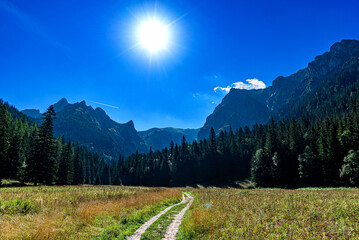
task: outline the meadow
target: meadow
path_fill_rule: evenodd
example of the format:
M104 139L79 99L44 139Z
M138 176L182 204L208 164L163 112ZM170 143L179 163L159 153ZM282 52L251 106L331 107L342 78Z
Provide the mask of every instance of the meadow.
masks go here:
M131 187L105 186L85 186L69 186L6 188L0 188L0 239L125 239L149 219L165 208L181 201L182 191L190 192L194 199L194 203L186 213L176 238L186 240L191 239L359 239L359 189L302 189L294 190L272 189L229 189L211 188L195 189ZM185 206L181 204L165 214L148 229L141 239L160 239L173 216Z
M168 206L180 201L182 197L181 191L177 189L161 188L131 187L101 186L88 186L84 186L48 187L47 186L35 187L9 188L0 188L0 239L115 239L123 239L131 234L150 217Z
M195 201L186 215L177 235L178 239L359 239L359 189L306 189L292 190L270 189L238 190L234 189L197 189L191 191L195 197Z

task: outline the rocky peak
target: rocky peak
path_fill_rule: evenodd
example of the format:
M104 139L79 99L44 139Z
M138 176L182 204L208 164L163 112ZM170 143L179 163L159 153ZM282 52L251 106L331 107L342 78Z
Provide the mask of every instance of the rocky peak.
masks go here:
M316 57L314 61L308 64L309 71L312 73L313 78L318 78L328 74L336 70L341 67L345 62L349 60L353 57L359 56L359 41L355 40L343 40L340 42L336 43L331 46L330 51Z
M68 104L69 106L69 104L66 98L63 98L61 99L56 103L53 105L54 107L55 112L59 112L63 110Z
M132 128L136 128L134 126L134 122L131 120L126 123L125 124L130 127Z

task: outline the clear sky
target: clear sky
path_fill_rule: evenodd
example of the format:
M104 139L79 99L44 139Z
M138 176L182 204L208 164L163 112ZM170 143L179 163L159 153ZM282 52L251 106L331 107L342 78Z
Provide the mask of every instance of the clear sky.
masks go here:
M187 128L197 128L202 126L206 118L220 101L230 87L251 88L269 86L276 77L289 75L306 66L315 56L327 52L332 44L343 39L359 39L359 0L304 0L246 1L236 0L208 1L186 0L176 1L64 0L60 1L18 0L0 0L0 97L21 109L36 108L42 111L65 96L71 103L83 100L95 107L101 107L115 120L122 123L133 120L138 130L169 126ZM137 33L139 25L154 14L155 8L158 21L168 25L170 39L167 48L150 57L148 51L137 45ZM117 108L97 104L103 103Z

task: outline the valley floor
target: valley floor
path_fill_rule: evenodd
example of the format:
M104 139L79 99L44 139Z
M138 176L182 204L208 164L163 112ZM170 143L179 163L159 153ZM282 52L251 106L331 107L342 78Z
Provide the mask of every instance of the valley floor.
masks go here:
M132 236L136 239L279 239L359 239L359 189L300 189L296 190L264 189L245 190L241 189L193 189L97 186L88 186L0 188L0 239L126 239Z
M126 239L126 236L130 236L144 223L154 215L171 205L181 201L182 195L181 191L177 189L163 188L131 187L101 186L85 186L45 187L0 188L0 239Z
M271 189L240 190L236 189L197 189L192 191L195 197L195 201L181 226L177 239L359 239L359 189L303 189L293 190Z

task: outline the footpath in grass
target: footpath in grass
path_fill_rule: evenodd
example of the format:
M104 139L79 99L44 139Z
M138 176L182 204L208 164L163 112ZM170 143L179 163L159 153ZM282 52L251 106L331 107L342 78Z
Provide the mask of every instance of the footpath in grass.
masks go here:
M169 211L164 214L149 227L146 231L141 237L141 240L153 240L162 239L164 236L166 232L167 228L172 222L174 218L187 204L187 202L175 206Z
M178 200L170 202L166 201L158 203L159 204L149 206L143 209L137 211L130 215L124 217L120 219L114 217L108 218L98 218L97 221L100 225L104 225L104 224L108 225L104 230L95 237L95 239L119 239L123 240L134 234L134 233L138 228L152 217L152 216L168 207L169 206L178 202Z
M173 205L160 212L144 224L134 232L135 233L126 239L135 240L149 240L147 239L153 240L162 239L169 240L176 239L176 235L183 218L183 216L193 202L193 197L187 193L184 193L182 202Z

